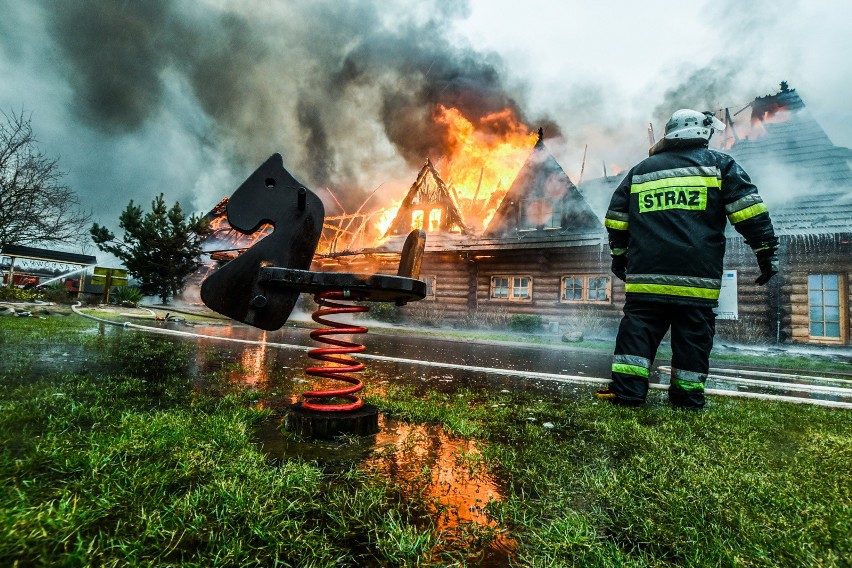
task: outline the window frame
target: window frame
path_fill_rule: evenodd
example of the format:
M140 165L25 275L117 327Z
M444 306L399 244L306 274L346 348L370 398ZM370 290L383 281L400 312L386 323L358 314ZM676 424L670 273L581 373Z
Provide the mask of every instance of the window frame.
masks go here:
M534 281L532 275L526 274L495 274L490 276L489 293L489 300L496 301L521 302L532 302ZM495 296L495 281L499 279L507 281L506 286L506 296ZM516 289L527 288L527 296L516 297L515 292ZM517 285L516 280L527 280L527 286Z
M807 327L809 340L828 343L845 343L847 335L846 296L846 281L845 274L839 273L809 273L807 275ZM834 336L813 334L813 323L822 324L824 334L829 323L836 323L832 320L825 319L825 291L836 292L837 305L828 307L836 308L838 312L837 322L838 328L838 335ZM826 289L824 279L828 276L837 277L837 290ZM821 321L812 319L813 309L821 309L823 314ZM812 277L820 277L820 287L816 289L811 288ZM814 293L819 293L822 298L819 305L813 305L812 300Z
M553 200L543 198L531 199L522 199L518 201L518 232L526 232L540 230L554 231L562 229L563 216L566 209L563 196L561 198ZM534 226L526 224L528 209L532 204L545 204L550 205L551 210L548 222L538 224Z
M612 303L612 279L609 275L600 273L576 273L574 274L563 274L560 278L559 302L566 304L581 304L604 305ZM605 295L607 296L603 299L590 299L589 294L590 288L589 281L601 278L606 278ZM570 279L582 281L582 287L581 298L577 299L569 299L565 297L566 289L566 279ZM600 288L595 289L600 291Z

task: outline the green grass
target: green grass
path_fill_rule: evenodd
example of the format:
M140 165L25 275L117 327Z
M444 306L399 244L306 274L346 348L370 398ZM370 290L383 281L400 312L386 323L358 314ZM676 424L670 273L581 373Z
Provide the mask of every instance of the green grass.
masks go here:
M505 500L489 504L490 513L517 541L518 564L525 566L735 566L842 566L852 555L852 485L848 480L852 459L852 415L848 411L759 401L714 400L708 410L695 413L671 409L657 392L648 406L638 409L591 403L591 397L579 400L541 399L533 395L473 393L417 395L410 389L398 389L372 401L410 420L438 422L460 435L482 439L486 465L505 479L511 491Z
M253 403L268 394L229 381L241 370L237 364L219 366L221 375L199 377L189 363L210 354L196 354L194 345L123 329L99 335L98 325L78 318L5 318L0 321L0 349L21 355L0 368L0 565L87 566L383 566L476 565L474 560L507 534L513 564L525 566L845 566L852 555L852 412L805 405L715 398L704 412L672 410L657 391L645 407L630 409L596 402L585 389L578 394L500 393L468 390L440 393L391 385L367 398L386 414L417 424L436 424L458 440L476 440L476 449L457 452L454 467L472 478L484 475L500 480L501 497L483 504L492 524L468 524L440 532L436 519L452 505L436 503L426 490L437 463L405 462L415 448L414 440L374 452L368 468L357 457L333 466L291 456L273 463L253 441L254 427L271 416ZM30 374L27 369L41 349L79 348L89 355L84 366ZM390 474L406 463L414 477ZM206 391L197 389L198 379L217 387Z
M217 385L215 397L197 390L186 376L187 344L118 329L115 334L80 336L80 332L97 330L97 324L76 320L68 327L42 320L22 319L3 327L4 350L65 342L87 348L99 374L67 373L61 367L40 376L28 375L24 366L0 369L0 565L86 566L91 565L220 566L410 566L427 564L441 539L429 517L430 503L404 494L402 486L353 462L329 472L319 463L293 458L274 465L253 441L253 428L271 414L253 404L264 394L239 385L224 389L236 370L233 365L222 370L229 377L204 377ZM103 362L112 359L116 372L103 373Z

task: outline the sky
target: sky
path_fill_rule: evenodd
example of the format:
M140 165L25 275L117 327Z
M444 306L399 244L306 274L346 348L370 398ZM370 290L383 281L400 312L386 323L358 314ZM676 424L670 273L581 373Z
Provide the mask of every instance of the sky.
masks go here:
M543 127L547 146L575 183L586 155L586 177L602 176L604 167L625 169L647 155L649 122L661 133L667 116L679 108L739 110L756 97L776 93L781 80L795 88L836 145L852 147L852 70L846 61L852 50L852 36L843 0L668 1L480 0L301 0L274 2L255 0L0 0L0 110L28 115L42 150L57 160L92 219L117 231L117 217L131 199L146 208L158 193L192 213L206 213L274 152L282 153L286 168L326 201L327 214L340 213L321 189L329 187L349 213L375 191L375 203L403 197L426 157L434 157L439 141L429 114L436 104L453 105L475 119L508 107L533 131Z

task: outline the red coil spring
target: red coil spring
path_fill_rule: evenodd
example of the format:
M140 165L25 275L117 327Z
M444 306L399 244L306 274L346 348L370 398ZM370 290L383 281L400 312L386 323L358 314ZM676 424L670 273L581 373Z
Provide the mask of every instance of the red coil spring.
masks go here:
M364 403L355 393L363 389L363 382L353 374L363 371L365 365L354 360L349 354L362 352L366 349L364 345L345 340L327 337L331 335L367 333L368 328L360 326L349 326L324 318L330 315L347 313L368 312L368 307L337 303L330 301L346 298L350 300L359 299L341 291L329 291L316 294L313 299L322 307L313 312L312 318L315 322L331 327L312 331L309 336L317 341L334 347L312 349L308 353L308 357L333 364L319 367L306 368L306 373L313 376L343 381L353 385L345 388L304 392L302 407L311 410L325 412L336 412L356 410L362 407ZM311 400L321 401L334 398L344 399L351 402L342 404L312 402Z

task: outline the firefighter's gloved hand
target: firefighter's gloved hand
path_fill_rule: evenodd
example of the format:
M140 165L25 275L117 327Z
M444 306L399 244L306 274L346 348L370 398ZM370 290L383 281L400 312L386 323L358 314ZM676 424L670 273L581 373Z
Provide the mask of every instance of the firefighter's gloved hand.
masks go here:
M624 255L612 256L611 267L611 271L616 277L622 281L626 281L627 255L623 254Z
M779 269L778 257L773 250L767 253L757 255L757 259L760 271L760 276L755 281L756 284L761 285L765 285L772 277L778 273Z

